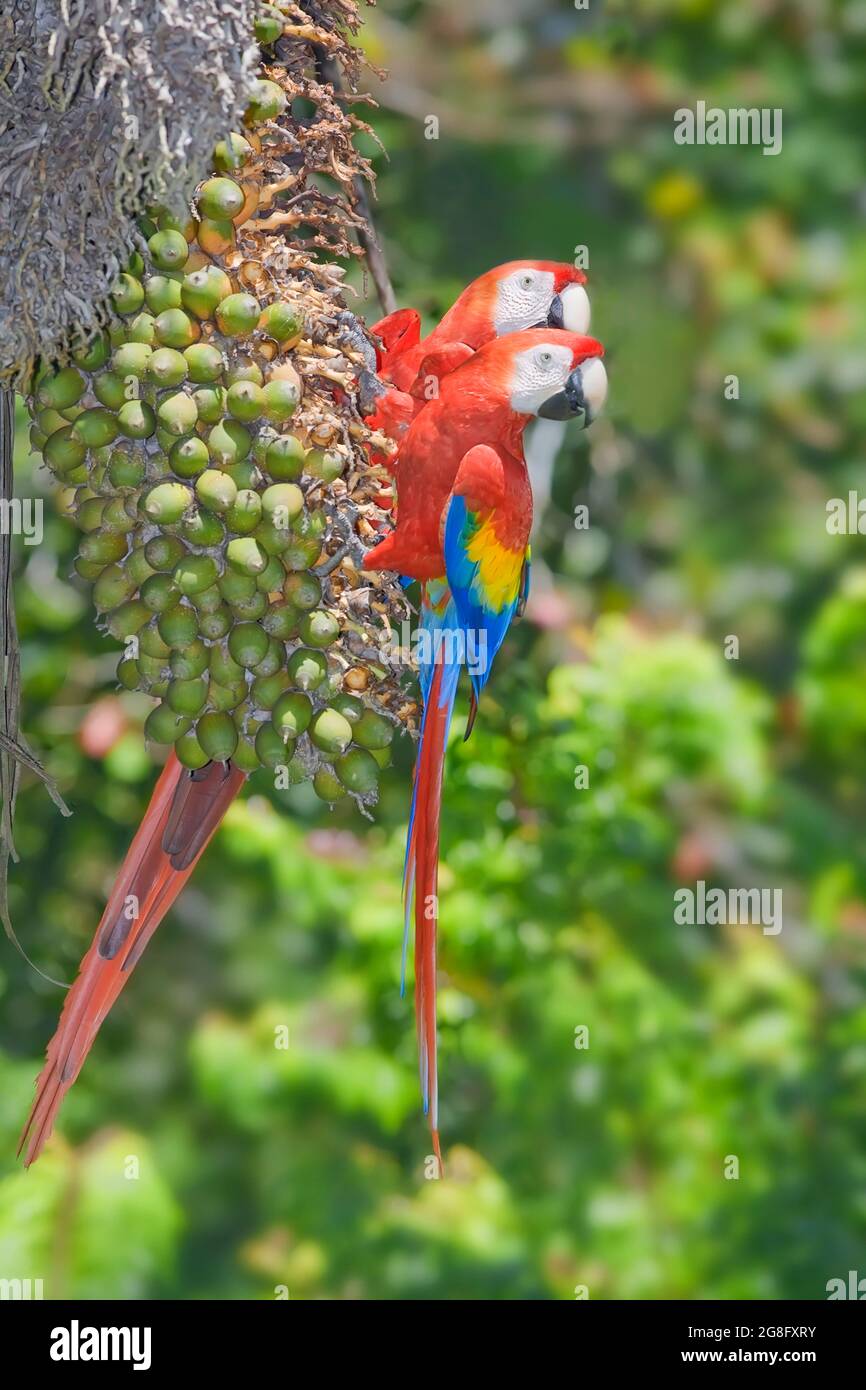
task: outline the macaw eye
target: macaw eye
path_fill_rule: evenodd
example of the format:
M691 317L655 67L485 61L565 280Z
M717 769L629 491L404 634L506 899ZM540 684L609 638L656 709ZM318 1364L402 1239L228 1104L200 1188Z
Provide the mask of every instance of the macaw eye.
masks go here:
M531 289L534 283L534 278L530 273L526 273L520 277L520 287L526 290Z
M538 360L539 364L543 366L549 365L553 361L552 353L546 350L539 353Z

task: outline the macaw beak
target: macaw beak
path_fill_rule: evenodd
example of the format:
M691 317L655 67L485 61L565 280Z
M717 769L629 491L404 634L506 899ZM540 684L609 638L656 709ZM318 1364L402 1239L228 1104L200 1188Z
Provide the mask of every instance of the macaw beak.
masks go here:
M586 335L588 331L591 317L591 308L589 298L583 286L575 282L564 287L560 294L555 295L551 303L546 326Z
M536 413L539 418L563 421L581 417L581 428L587 428L600 412L607 395L607 374L600 358L592 357L573 368L562 389L547 399Z

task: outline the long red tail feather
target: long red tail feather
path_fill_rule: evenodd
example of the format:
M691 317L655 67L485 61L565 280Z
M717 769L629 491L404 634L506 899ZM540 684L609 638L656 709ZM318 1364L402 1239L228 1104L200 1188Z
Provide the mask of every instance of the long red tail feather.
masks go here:
M45 1065L38 1079L36 1098L21 1137L19 1153L26 1148L25 1163L28 1167L38 1156L51 1133L59 1107L77 1077L103 1021L127 981L157 927L181 891L230 804L245 781L245 774L231 764L211 763L196 773L185 770L172 752L159 779L149 805L120 870L94 938L66 1000L57 1030L48 1047Z
M437 955L439 836L445 750L456 688L458 671L440 663L435 669L427 697L422 737L416 764L412 816L407 853L406 892L414 892L415 954L415 1003L422 1090L436 1157L443 1172L439 1132L438 1094L437 997Z

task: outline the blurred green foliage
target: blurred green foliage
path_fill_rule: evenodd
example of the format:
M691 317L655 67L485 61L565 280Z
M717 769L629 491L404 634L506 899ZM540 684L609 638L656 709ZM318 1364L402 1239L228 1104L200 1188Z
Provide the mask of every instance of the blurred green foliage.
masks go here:
M862 538L827 535L824 504L858 485L866 382L866 271L861 147L866 104L866 4L649 0L589 5L386 1L370 18L367 48L392 74L375 121L391 157L379 160L379 218L401 302L418 304L432 323L471 276L513 255L567 258L588 245L595 331L607 345L612 390L608 416L561 451L539 525L534 602L504 651L470 744L456 730L448 767L441 892L442 1123L448 1179L425 1180L426 1131L419 1111L411 998L400 999L400 873L412 750L401 748L373 825L254 779L104 1028L47 1155L26 1176L15 1170L14 1143L62 999L7 948L0 959L0 1277L43 1277L47 1296L418 1298L571 1298L580 1284L595 1298L824 1298L826 1281L861 1265L866 1223L866 795L866 589ZM76 814L63 821L35 784L21 794L11 910L28 949L47 970L72 978L154 779L141 739L143 702L113 690L114 651L91 627L86 587L68 579L75 538L48 504L44 544L21 550L17 594L23 645L26 727ZM784 108L784 151L674 145L673 110L697 102ZM785 928L673 926L673 891L697 881L783 889ZM19 485L26 496L46 487L21 438ZM573 527L577 503L589 506L590 531ZM739 1180L725 1179L727 1156L739 1158Z

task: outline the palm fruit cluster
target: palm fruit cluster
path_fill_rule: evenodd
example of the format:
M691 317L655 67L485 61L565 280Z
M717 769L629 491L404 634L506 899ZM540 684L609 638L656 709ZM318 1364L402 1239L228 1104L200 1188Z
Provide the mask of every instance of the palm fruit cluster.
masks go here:
M198 186L188 212L153 205L140 220L140 246L113 288L113 319L64 365L49 364L34 379L32 442L63 487L64 503L83 533L74 569L90 583L104 629L124 648L116 671L121 685L156 698L144 728L149 741L171 745L187 768L229 758L243 769L282 768L291 783L310 778L321 799L372 802L397 729L414 725L416 706L402 690L397 656L382 636L408 612L402 590L393 578L362 574L363 554L384 524L382 482L363 449L370 437L354 401L358 372L372 362L369 340L341 297L342 268L329 257L356 254L355 180L366 168L352 141L360 120L346 112L317 68L310 30L332 59L356 54L324 19L321 4L316 26L296 24L297 7L266 6L256 26L265 59L240 128L216 144L213 173ZM336 191L321 191L322 174Z

